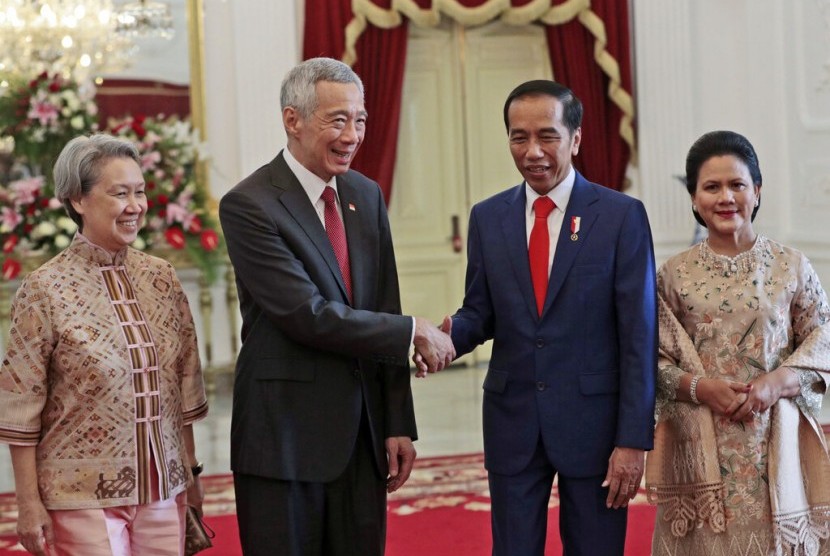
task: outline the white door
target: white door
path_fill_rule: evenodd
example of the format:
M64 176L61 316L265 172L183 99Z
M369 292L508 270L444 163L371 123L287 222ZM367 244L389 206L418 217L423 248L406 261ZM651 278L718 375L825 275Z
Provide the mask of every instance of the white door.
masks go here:
M404 82L396 168L389 213L395 244L404 313L427 317L437 323L457 309L463 301L467 219L473 204L520 182L521 178L510 157L502 111L506 95L521 82L531 79L552 78L544 30L538 26L509 27L500 23L469 29L445 22L440 28L419 28L411 25ZM489 360L489 342L461 361L470 364Z

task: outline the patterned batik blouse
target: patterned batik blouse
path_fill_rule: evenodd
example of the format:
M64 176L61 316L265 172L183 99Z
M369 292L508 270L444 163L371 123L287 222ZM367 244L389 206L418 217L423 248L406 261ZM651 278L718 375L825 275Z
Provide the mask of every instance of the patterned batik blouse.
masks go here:
M185 294L171 264L128 247L113 256L78 233L69 247L25 278L13 300L10 338L0 372L0 441L23 446L36 446L36 466L41 499L48 509L82 509L142 504L154 499L167 499L186 489L190 474L181 428L207 415L207 407L193 321ZM158 477L158 492L151 494L151 464Z
M819 372L830 372L830 352L804 341L821 327L830 325L830 307L815 271L804 254L759 235L752 249L730 258L713 252L705 241L668 260L658 272L658 290L693 342L708 377L746 383L783 365L791 367L798 375L802 391L794 400L805 418L816 421L826 387ZM652 554L662 556L764 556L776 554L773 519L770 488L780 488L770 470L771 411L767 410L746 422L733 422L729 418L714 416L718 463L725 488L726 534L713 534L708 527L699 527L682 538L675 537L669 529L670 520L664 519L665 506L659 506ZM683 370L667 364L658 370L658 408L670 412ZM805 364L801 367L790 362L796 357ZM827 554L827 546L819 553Z

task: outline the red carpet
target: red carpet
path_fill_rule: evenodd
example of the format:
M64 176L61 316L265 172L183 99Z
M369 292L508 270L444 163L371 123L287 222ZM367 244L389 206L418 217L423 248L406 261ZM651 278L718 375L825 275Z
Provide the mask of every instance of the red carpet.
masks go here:
M412 476L404 488L389 497L389 510L387 556L484 556L490 554L489 513L490 506L482 454L419 459ZM200 554L207 556L241 556L234 510L232 480L230 476L210 476L203 479L206 492L205 511L207 524L217 532L213 548ZM645 556L649 555L655 509L646 503L642 492L635 500L629 512L629 525L626 548L626 556ZM16 512L13 494L0 494L0 556L20 556L26 553L17 543L14 535ZM558 498L555 486L550 505L547 555L560 555L561 551L558 535Z
M404 488L390 496L387 551L387 556L488 556L491 552L490 529L490 503L482 453L473 455L418 459L415 470ZM656 508L647 504L644 491L640 491L629 511L629 522L625 554L629 556L649 556L651 547L651 539ZM555 485L549 506L547 556L560 555L562 550L558 532L558 493Z

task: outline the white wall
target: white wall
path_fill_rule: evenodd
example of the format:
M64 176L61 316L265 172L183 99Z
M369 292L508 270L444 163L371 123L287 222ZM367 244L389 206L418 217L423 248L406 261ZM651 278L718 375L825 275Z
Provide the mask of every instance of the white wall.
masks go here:
M685 155L692 142L703 133L715 129L731 129L745 134L757 149L763 175L762 206L755 224L760 232L806 251L826 284L830 284L830 237L824 224L830 202L830 87L819 87L830 74L830 4L824 0L729 0L633 0L635 31L639 139L641 145L639 190L651 216L658 258L662 260L688 243L694 228L687 194L670 176L684 173Z
M233 0L204 0L206 127L210 157L210 185L213 197L217 200L244 177L273 158L285 142L279 107L279 88L283 75L300 60L301 0L266 0L237 2ZM213 308L211 319L212 363L223 366L235 359L230 339L239 332L240 318L236 307L231 308L232 314L228 314L226 280L220 280L209 290ZM204 361L206 340L199 307L199 291L196 283L184 273L182 277L201 336L200 341Z
M300 60L300 0L255 1L205 0L205 36L207 125L212 158L211 188L217 199L242 178L274 157L285 141L279 109L279 88L283 75Z

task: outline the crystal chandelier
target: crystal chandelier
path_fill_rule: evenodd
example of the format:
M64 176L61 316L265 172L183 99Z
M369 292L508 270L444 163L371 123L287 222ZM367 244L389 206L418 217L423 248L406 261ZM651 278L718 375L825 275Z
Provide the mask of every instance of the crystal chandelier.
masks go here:
M128 37L154 37L170 39L174 36L173 18L168 5L164 3L145 0L125 4L118 9L116 30L121 34Z
M5 73L32 76L45 71L79 79L85 79L105 73L116 72L127 66L129 58L135 53L136 48L129 38L116 32L117 20L111 0L0 0L0 44L4 45L0 51L0 73Z

